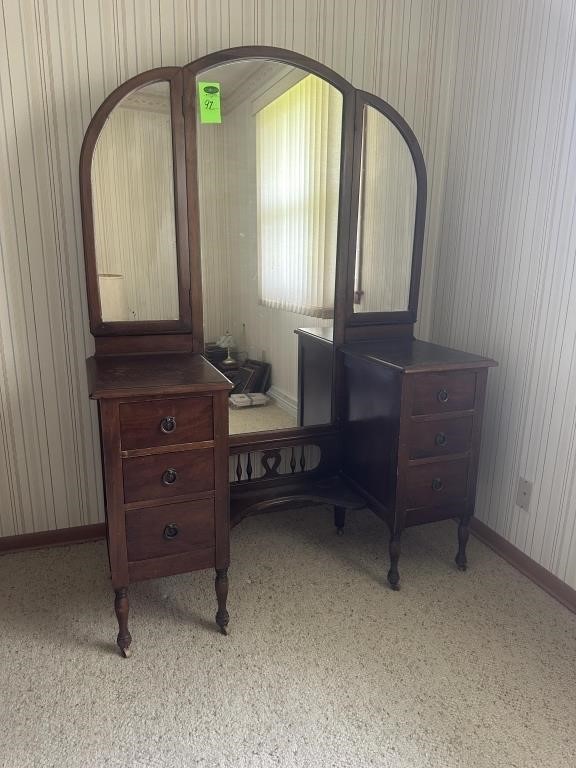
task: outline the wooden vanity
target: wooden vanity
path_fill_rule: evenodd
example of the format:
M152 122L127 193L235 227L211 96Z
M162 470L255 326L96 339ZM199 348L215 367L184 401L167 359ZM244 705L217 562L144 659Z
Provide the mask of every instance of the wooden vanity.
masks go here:
M86 132L79 166L90 329L95 339L95 355L88 360L89 395L98 402L106 499L107 537L121 652L129 656L128 591L131 582L203 569L216 569L216 626L226 635L230 526L253 514L295 501L333 505L336 531L344 531L346 509L369 507L390 529L388 582L399 588L400 537L405 527L454 517L459 519L457 566L465 570L469 519L473 513L487 372L494 360L414 340L426 209L426 169L417 139L405 121L387 102L356 88L322 64L295 53L277 48L247 47L213 53L183 67L163 67L140 74L119 86L98 109ZM203 357L205 344L219 342L244 386L249 387L250 364L265 363L272 373L269 405L244 412L245 431L229 435L229 380Z

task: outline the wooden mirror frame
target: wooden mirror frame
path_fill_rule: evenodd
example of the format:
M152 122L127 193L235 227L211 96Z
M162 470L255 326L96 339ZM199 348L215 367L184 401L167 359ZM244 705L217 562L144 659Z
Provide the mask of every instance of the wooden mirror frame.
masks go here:
M94 115L84 137L80 158L80 194L90 326L91 333L96 337L107 336L124 336L164 334L191 332L193 327L190 294L191 286L190 255L188 243L188 227L186 203L184 120L182 109L183 87L183 75L180 67L163 67L142 73L126 81L108 96ZM124 98L135 91L153 83L168 82L170 90L170 100L174 187L174 201L179 312L179 320L103 321L99 291L94 225L94 215L91 174L94 151L100 134L112 112Z
M403 117L388 103L372 94L360 90L326 66L304 55L280 47L244 46L213 52L182 67L166 67L149 70L126 81L107 97L95 114L86 132L80 161L80 188L90 328L96 338L96 354L123 354L141 352L204 352L201 259L196 134L196 76L201 72L220 65L246 59L272 60L300 68L326 80L342 93L342 129L333 334L332 419L330 424L290 428L277 432L250 433L230 436L231 454L272 446L293 445L304 438L332 439L340 417L342 375L336 350L345 341L405 335L411 337L417 316L426 208L426 170L422 153L415 135ZM173 146L174 192L180 319L175 321L102 322L98 288L91 183L91 163L97 139L110 113L126 95L146 85L162 81L170 82ZM415 167L417 191L408 310L404 311L353 313L353 300L364 110L367 104L381 113L397 128L409 148Z

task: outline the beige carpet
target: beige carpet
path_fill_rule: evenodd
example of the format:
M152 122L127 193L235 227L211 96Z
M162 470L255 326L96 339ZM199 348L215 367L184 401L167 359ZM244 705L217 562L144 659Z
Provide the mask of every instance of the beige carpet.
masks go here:
M576 618L475 540L470 543L471 569L464 575L452 567L456 528L450 523L407 531L402 561L403 590L396 594L385 588L385 527L366 511L351 514L345 537L335 537L329 510L280 511L246 520L232 532L231 633L226 639L215 632L212 574L200 573L137 584L132 587L133 658L124 661L114 650L115 627L104 544L91 544L0 557L0 765L12 768L77 767L292 766L393 766L397 768L574 768L576 749Z
M271 402L264 406L245 408L229 408L229 434L233 435L240 434L263 431L271 431L279 429L283 429L297 426L297 420L274 402Z

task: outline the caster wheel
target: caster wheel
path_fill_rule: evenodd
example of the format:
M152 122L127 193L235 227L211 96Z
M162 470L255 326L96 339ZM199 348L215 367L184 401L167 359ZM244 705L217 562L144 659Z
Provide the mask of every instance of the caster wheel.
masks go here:
M225 627L220 627L219 630L221 635L227 636L228 634L227 628Z
M400 588L399 584L391 584L390 587L393 591L400 591Z
M132 652L130 648L123 648L125 649L121 649L121 654L123 657L124 658L130 658L132 654Z
M338 529L337 527L337 534L338 536L342 536L344 535L344 531L343 527L339 527Z
M467 570L467 564L457 564L457 567L459 571L464 572Z

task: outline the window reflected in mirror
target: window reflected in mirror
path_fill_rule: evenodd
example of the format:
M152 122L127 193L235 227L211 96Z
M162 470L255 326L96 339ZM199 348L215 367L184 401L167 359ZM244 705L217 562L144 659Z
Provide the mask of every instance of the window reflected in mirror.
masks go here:
M125 97L110 114L100 134L94 150L91 173L93 203L95 248L102 321L179 320L179 310L174 198L172 137L169 82L161 82L144 86Z
M364 110L360 192L354 287L354 312L380 312L403 311L408 309L411 274L416 205L417 183L413 160L409 148L401 134L391 121L377 110L367 105Z
M324 386L326 408L317 410L318 417L304 423L300 388L297 329L330 327L333 322L342 125L342 94L329 83L303 70L279 62L245 59L205 70L197 78L197 138L205 355L234 382L230 411L230 434L275 430L331 421L331 375Z

